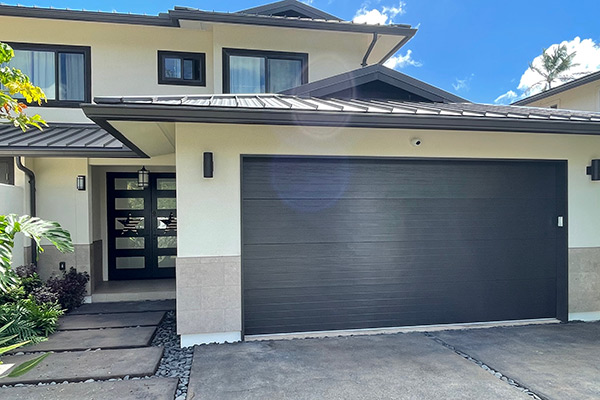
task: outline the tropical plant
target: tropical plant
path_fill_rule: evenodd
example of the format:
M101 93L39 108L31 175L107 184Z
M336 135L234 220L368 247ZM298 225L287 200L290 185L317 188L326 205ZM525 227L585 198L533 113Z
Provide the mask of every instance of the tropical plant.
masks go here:
M11 269L12 253L14 246L14 238L16 234L20 232L33 240L38 247L39 251L43 251L41 244L42 239L48 240L60 251L64 253L74 251L69 232L63 229L58 222L54 222L46 221L36 217L11 215L0 215L0 291L5 292L16 284L15 274Z
M569 74L569 71L574 67L580 65L573 62L577 52L568 53L567 45L559 45L550 53L549 49L544 48L541 57L541 65L534 65L533 62L529 64L529 68L543 78L531 86L543 85L543 91L551 89L553 84L557 81L561 83L575 79L580 74Z
M38 343L44 340L55 331L59 318L63 315L63 311L57 303L44 303L38 304L32 296L22 299L14 303L7 303L0 305L0 326L11 324L6 332L15 337L8 344L14 344L18 342L26 341L34 343Z
M9 322L0 328L0 356L8 352L16 349L24 345L29 343L29 341L20 342L10 345L5 345L9 342L15 339L17 335L11 335L7 332L15 322ZM52 353L46 353L25 362L15 367L8 373L0 376L0 379L6 377L12 378L21 376L35 367ZM0 364L2 364L1 360Z
M57 295L59 304L66 310L70 311L79 306L83 303L86 292L86 285L90 278L88 273L84 272L77 272L75 268L71 267L69 272L63 272L63 277L52 277L48 279L45 285L49 290Z
M46 102L46 96L42 90L31 82L28 76L18 69L11 67L7 65L14 56L14 51L8 44L0 42L0 124L4 123L8 123L20 128L25 132L31 125L41 130L42 126L47 126L46 122L38 115L29 116L25 112L27 105L13 96L20 95L29 103L36 103L41 106L42 101Z

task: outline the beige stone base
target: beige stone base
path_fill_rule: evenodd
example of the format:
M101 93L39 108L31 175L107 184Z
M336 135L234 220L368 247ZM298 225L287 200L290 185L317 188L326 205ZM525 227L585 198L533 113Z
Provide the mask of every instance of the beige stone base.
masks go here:
M44 251L38 255L38 272L43 281L52 276L61 276L62 272L59 268L59 263L63 261L66 263L66 272L73 266L79 272L84 272L91 273L93 245L87 245L75 244L73 253L61 253L53 245L44 245ZM91 294L91 282L88 282L87 288L87 293Z
M193 335L241 332L242 321L241 302L241 256L224 256L222 257L178 257L176 264L177 298L177 330L180 335ZM204 337L212 337L210 334Z
M569 314L582 313L592 313L600 311L600 248L570 248L569 253Z

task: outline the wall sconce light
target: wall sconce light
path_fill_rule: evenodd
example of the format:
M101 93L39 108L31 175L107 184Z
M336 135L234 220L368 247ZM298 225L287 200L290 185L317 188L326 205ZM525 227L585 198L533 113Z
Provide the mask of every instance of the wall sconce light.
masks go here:
M211 152L204 152L203 155L203 170L204 178L213 178L214 174L214 164L213 153Z
M86 189L86 176L84 175L78 175L76 179L76 186L77 190L81 191L85 191Z
M591 166L588 166L586 170L586 174L591 176L591 181L596 181L600 180L600 159L594 159L592 160L591 161Z
M147 188L149 185L149 171L145 169L145 166L143 166L142 169L138 170L138 187L143 188Z

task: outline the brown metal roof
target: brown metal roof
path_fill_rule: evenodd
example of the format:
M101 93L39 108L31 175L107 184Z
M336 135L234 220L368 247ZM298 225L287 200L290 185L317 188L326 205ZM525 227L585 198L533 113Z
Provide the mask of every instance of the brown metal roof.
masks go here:
M49 123L50 126L41 131L33 128L25 132L18 128L11 125L0 125L0 155L25 156L97 157L137 157L137 155L112 135L96 125L90 124L69 124Z
M400 118L404 115L452 116L459 117L501 119L515 119L575 121L579 122L584 121L600 123L600 113L583 111L514 106L495 105L472 103L443 103L409 102L373 100L357 100L327 99L275 94L261 94L235 95L226 94L218 95L161 96L151 97L98 97L94 99L96 104L150 105L161 106L179 106L201 108L226 108L239 109L307 111L335 113L354 113L387 114L396 115Z
M527 107L464 103L434 103L399 101L326 99L276 94L256 94L238 95L225 94L219 95L162 96L152 97L101 97L95 99L96 104L83 104L82 108L88 117L101 126L110 127L110 121L132 121L249 124L301 126L325 126L388 129L412 129L478 131L515 132L547 134L565 134L600 135L600 113ZM127 140L120 132L111 130L116 137ZM135 145L131 144L130 148L135 150Z

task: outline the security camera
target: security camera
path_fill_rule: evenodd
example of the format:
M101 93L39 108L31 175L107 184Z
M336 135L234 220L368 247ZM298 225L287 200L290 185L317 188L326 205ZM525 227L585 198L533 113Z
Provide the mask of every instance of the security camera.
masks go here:
M419 138L415 138L411 139L411 145L415 147L418 147L422 145L423 141Z

